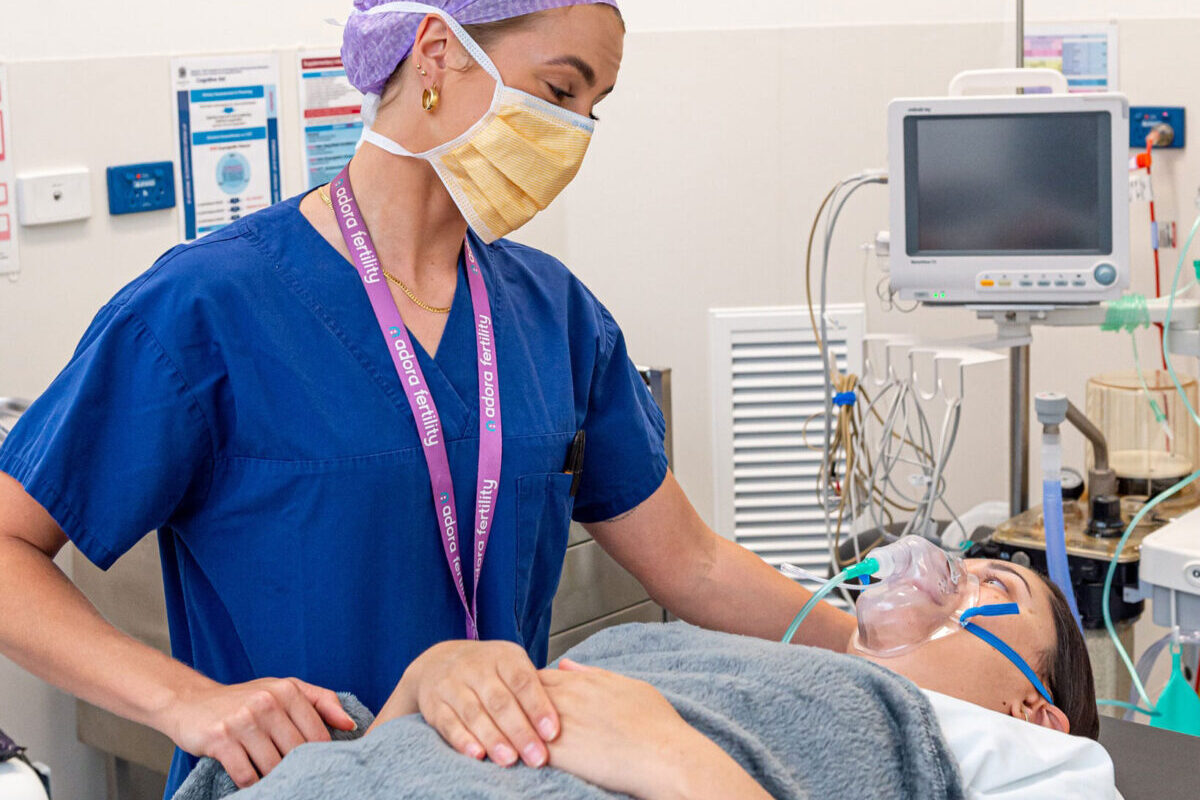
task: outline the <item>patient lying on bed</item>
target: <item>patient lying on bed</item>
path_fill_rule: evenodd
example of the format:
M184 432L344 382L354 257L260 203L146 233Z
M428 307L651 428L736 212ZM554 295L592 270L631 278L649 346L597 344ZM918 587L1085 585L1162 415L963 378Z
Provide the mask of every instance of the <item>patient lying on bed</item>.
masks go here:
M238 796L263 800L352 796L364 798L453 797L727 797L798 798L844 796L947 798L970 797L1113 797L1112 764L1097 742L1098 719L1087 651L1061 594L1035 572L1002 562L968 559L966 568L980 580L980 603L1017 603L1020 614L983 620L979 624L1006 642L1032 667L1056 703L1050 704L1012 662L977 637L962 631L936 639L898 656L885 658L828 651L700 630L684 624L623 626L597 634L540 676L562 719L562 733L550 746L550 768L503 768L455 754L417 714L388 720L360 740L300 746L263 780ZM203 761L176 799L207 800L233 791L211 777L218 767ZM379 718L395 712L390 700Z

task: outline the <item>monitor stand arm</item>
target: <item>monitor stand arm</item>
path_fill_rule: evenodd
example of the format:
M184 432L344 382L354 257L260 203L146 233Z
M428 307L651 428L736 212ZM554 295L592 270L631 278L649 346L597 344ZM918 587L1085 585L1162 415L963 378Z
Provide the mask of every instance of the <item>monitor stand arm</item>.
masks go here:
M1094 305L1056 307L1052 306L968 306L979 318L992 320L997 326L997 338L984 342L975 342L975 346L987 349L1008 349L1010 353L1009 409L1010 413L1009 441L1010 469L1009 501L1011 515L1015 516L1029 508L1029 451L1031 390L1030 383L1030 349L1033 325L1056 327L1099 327L1105 321L1108 311L1108 303ZM1200 358L1200 301L1180 298L1175 300L1170 326L1165 332L1167 350L1173 354ZM1148 299L1146 324L1166 322L1169 298Z

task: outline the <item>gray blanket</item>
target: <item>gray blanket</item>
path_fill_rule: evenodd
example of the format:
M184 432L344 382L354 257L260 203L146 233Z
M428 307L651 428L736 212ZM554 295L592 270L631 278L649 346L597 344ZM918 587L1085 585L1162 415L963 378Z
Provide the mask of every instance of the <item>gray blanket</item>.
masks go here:
M822 650L712 632L676 623L627 625L603 631L568 652L570 658L648 682L658 688L687 721L722 747L775 798L827 798L844 797L950 799L964 798L958 771L926 697L911 682L864 660ZM292 752L266 779L236 795L241 800L320 800L336 797L388 800L403 798L609 798L615 796L557 769L503 768L456 754L417 715L392 721L359 740L303 745ZM176 794L173 800L216 800L233 792L233 785L214 761L202 760ZM352 715L364 712L357 703L349 703Z

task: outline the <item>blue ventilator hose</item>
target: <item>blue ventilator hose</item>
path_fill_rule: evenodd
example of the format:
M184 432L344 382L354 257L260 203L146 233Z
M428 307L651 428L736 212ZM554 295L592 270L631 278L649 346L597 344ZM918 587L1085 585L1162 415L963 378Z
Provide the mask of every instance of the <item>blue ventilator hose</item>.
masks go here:
M1046 552L1048 571L1052 581L1061 589L1066 598L1072 614L1081 632L1083 631L1081 618L1071 580L1065 544L1065 526L1063 516L1061 481L1043 480L1043 511Z
M869 558L844 570L819 588L805 604L795 617L781 640L784 643L791 643L800 625L821 600L840 585L851 579L873 574L879 570L879 562L873 558Z

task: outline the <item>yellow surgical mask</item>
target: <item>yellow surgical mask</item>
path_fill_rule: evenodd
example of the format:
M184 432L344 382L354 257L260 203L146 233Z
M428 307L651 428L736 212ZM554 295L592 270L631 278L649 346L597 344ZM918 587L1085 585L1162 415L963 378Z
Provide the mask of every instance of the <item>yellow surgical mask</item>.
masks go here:
M380 98L369 94L363 104L364 127L361 139L392 154L426 160L432 165L472 230L488 244L521 227L550 204L578 172L594 131L594 120L505 85L495 65L463 28L441 9L414 2L390 2L359 13L410 13L435 14L444 20L476 62L496 80L496 89L489 109L480 120L454 140L424 152L414 153L371 128Z

